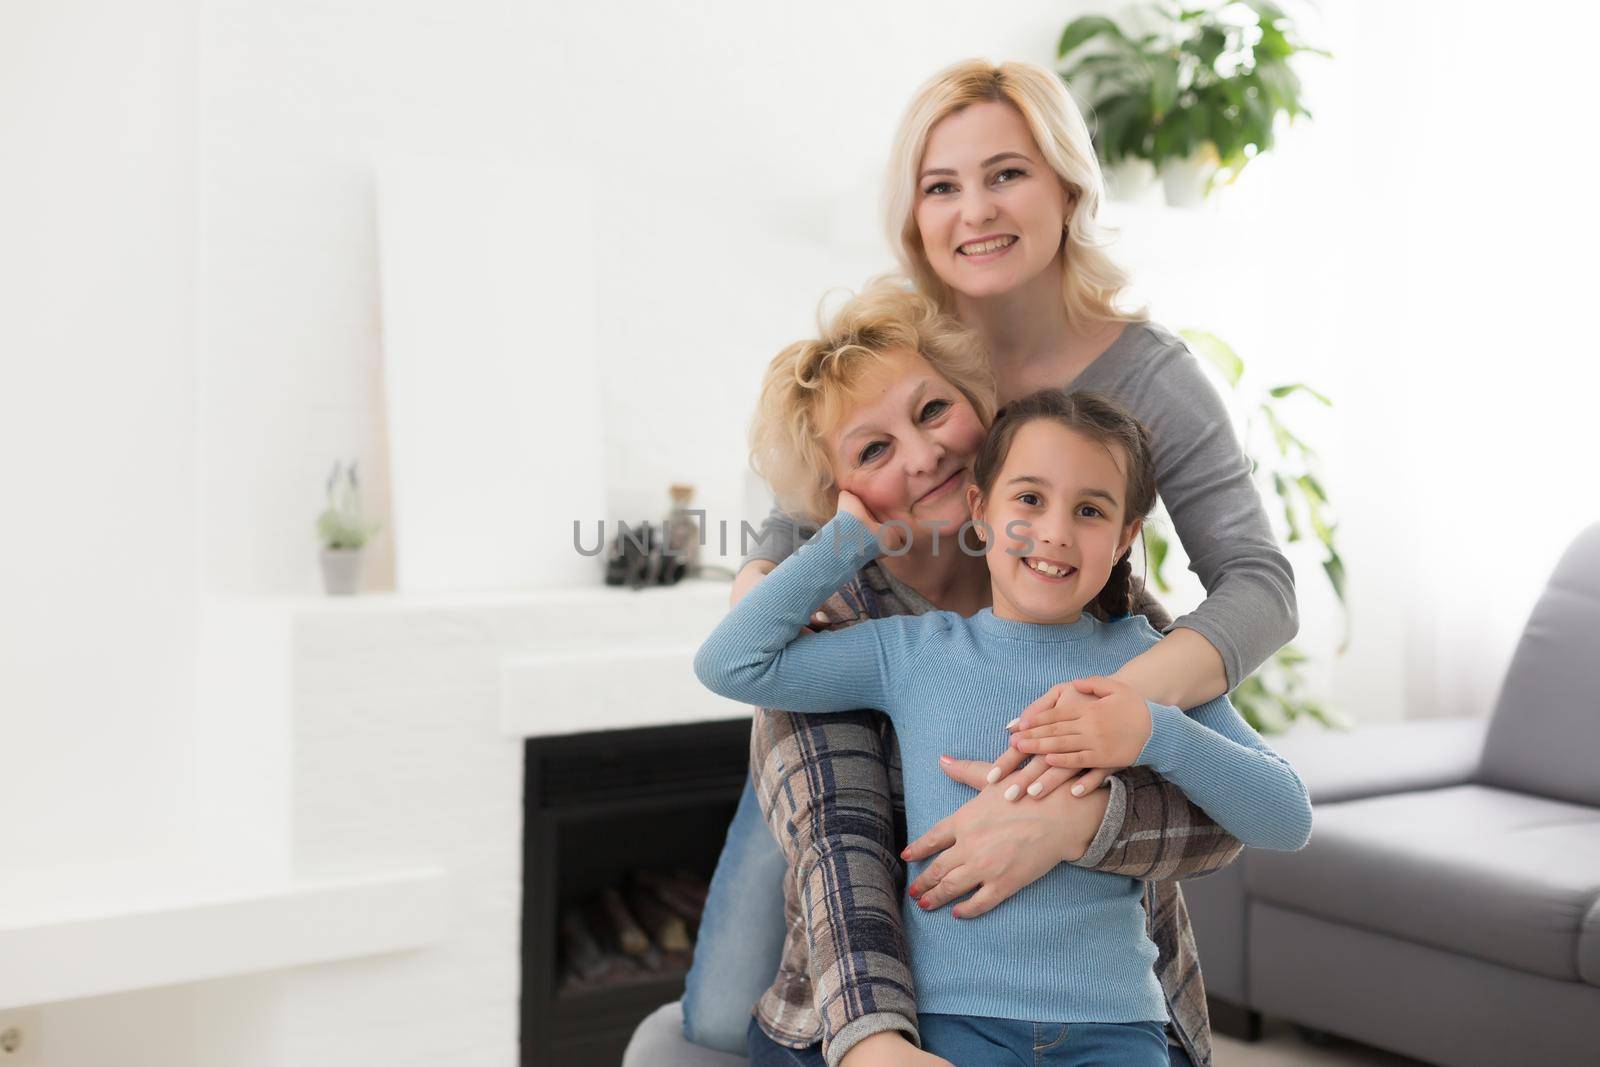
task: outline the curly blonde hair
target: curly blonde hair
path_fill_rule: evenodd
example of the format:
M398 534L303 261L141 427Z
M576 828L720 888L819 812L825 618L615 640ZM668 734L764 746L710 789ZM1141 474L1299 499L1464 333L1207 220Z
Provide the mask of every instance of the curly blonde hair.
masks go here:
M820 306L818 336L786 346L769 364L749 433L751 467L767 481L784 510L813 521L824 522L837 508L837 489L825 440L859 399L867 370L884 365L888 353L905 349L919 354L967 399L985 428L992 422L996 405L995 389L987 355L976 336L925 296L895 280L879 277L827 317Z
M1128 275L1105 251L1111 240L1098 221L1098 211L1105 194L1103 178L1086 123L1062 80L1052 71L1032 63L1010 61L996 64L980 58L956 63L935 75L916 92L901 120L891 153L884 204L890 244L907 276L946 311L953 310L953 295L928 262L915 216L918 178L930 133L941 120L975 103L988 101L1008 103L1022 116L1047 164L1054 171L1073 204L1064 235L1063 296L1069 324L1079 329L1108 321L1140 321L1146 317L1144 310L1126 311L1117 306L1121 292L1129 283Z

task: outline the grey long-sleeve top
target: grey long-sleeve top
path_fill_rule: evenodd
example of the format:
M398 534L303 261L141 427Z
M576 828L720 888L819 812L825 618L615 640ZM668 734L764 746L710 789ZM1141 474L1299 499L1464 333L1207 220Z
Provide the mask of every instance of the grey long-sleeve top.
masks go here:
M1064 388L1067 393L1086 391L1107 396L1124 405L1151 430L1159 493L1194 572L1208 593L1204 602L1172 624L1199 632L1220 652L1230 688L1234 688L1298 632L1298 618L1292 568L1276 542L1251 475L1251 467L1233 431L1223 402L1182 340L1156 324L1136 321L1100 356ZM745 563L758 559L779 563L816 531L816 527L775 508L766 520Z

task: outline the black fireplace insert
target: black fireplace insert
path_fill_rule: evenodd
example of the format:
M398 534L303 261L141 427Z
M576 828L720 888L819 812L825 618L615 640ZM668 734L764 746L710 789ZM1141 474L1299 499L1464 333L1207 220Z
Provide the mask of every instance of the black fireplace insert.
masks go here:
M750 722L746 719L529 739L526 744L524 809L521 1028L521 1064L526 1067L616 1067L635 1025L657 1007L681 997L704 894L747 776Z

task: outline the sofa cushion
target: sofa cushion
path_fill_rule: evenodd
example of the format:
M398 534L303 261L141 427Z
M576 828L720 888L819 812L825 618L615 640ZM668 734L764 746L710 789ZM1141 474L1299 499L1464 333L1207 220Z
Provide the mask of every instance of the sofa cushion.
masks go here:
M1246 859L1246 883L1251 896L1287 908L1559 979L1577 980L1579 928L1600 891L1600 810L1476 785L1454 787L1317 806L1311 843L1298 854L1251 850Z
M1478 782L1564 800L1600 806L1600 655L1594 654L1600 627L1600 523L1585 529L1567 550L1531 613L1504 679L1486 739Z
M681 1002L674 1001L657 1009L638 1025L623 1055L622 1067L744 1067L749 1061L745 1058L691 1044L683 1035L683 1019Z
M1291 763L1307 788L1313 804L1463 784L1473 779L1479 763L1488 724L1487 719L1425 719L1392 723L1362 724L1348 730L1332 730L1310 723L1271 737L1272 748Z

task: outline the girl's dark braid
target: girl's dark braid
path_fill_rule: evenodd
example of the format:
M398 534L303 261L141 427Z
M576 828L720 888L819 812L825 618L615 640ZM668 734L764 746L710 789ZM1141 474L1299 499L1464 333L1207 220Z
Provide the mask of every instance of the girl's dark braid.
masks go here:
M1131 560L1132 550L1131 545L1113 567L1104 586L1096 598L1094 603L1101 608L1108 620L1130 615L1133 607L1134 586Z

